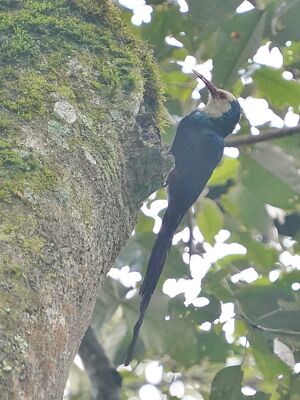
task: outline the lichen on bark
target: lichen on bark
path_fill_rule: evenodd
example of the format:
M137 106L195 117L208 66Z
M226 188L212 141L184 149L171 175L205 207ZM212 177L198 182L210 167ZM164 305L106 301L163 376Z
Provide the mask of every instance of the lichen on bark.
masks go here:
M0 287L1 294L0 307L1 334L0 339L0 387L5 399L57 399L61 396L70 365L88 323L98 291L99 285L134 226L141 200L162 183L172 161L160 144L159 127L162 117L162 96L156 67L149 50L131 37L119 18L118 12L108 0L50 0L46 2L31 0L18 0L13 2L2 2L0 8Z

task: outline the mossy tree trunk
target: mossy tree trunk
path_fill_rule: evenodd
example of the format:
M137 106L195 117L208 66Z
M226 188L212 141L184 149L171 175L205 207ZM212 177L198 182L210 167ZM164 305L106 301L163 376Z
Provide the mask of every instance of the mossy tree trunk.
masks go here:
M1 1L0 12L0 251L0 390L2 399L61 399L70 366L88 324L101 283L119 251L126 241L134 226L141 201L162 182L171 162L160 144L157 124L161 108L161 99L153 60L144 48L130 37L120 21L116 9L106 0L51 0L44 2L31 0Z

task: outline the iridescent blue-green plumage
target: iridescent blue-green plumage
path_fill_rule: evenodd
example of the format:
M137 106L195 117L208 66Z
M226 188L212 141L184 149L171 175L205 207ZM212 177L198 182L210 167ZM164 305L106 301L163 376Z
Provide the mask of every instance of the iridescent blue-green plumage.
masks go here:
M167 178L168 192L168 206L163 218L161 228L158 234L151 253L145 277L140 289L141 301L139 318L135 326L132 341L128 349L125 365L128 365L131 360L140 328L144 318L145 313L162 271L168 251L171 245L173 236L181 220L187 211L197 199L207 183L210 177L222 158L224 147L224 138L232 132L240 117L240 105L230 93L219 90L213 91L214 86L210 83L212 96L216 98L215 103L213 97L205 109L196 109L180 121L170 152L175 156L175 166ZM213 110L214 103L221 111ZM226 110L221 113L222 108Z

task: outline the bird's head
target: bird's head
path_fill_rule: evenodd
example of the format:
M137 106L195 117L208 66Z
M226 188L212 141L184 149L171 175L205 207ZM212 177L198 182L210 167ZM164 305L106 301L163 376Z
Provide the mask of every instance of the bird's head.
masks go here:
M222 136L226 136L233 131L234 127L238 122L240 118L241 114L241 108L237 100L230 92L217 88L212 82L208 80L201 74L197 71L193 70L196 76L200 78L204 83L209 91L209 98L207 104L200 110L203 112L211 119L216 119L215 123L218 123L219 119L224 128L224 132Z

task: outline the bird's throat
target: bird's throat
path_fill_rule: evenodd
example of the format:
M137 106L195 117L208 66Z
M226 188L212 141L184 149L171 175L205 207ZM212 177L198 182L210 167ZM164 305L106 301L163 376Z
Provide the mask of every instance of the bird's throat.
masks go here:
M208 102L204 107L198 109L200 110L206 114L211 118L218 118L223 117L221 116L229 111L230 111L231 107L232 107L231 102L216 98L210 98Z

